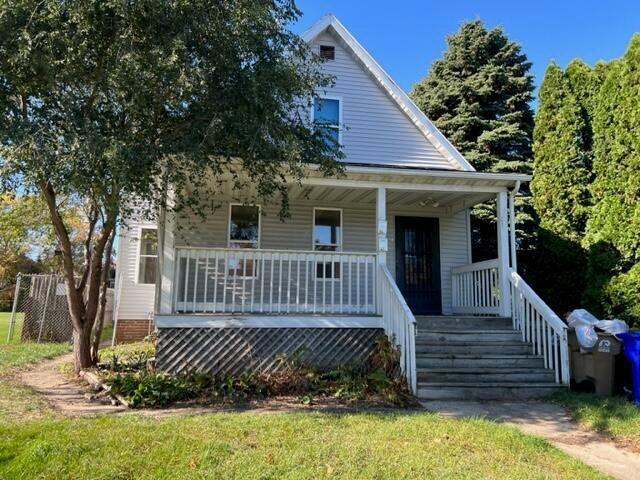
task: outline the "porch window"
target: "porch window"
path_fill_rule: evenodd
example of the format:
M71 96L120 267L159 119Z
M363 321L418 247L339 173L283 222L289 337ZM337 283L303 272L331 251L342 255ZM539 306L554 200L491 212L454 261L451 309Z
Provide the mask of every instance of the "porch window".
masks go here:
M339 209L322 209L316 208L314 212L313 247L315 251L327 251L334 252L341 251L342 247L342 211ZM316 266L316 278L340 278L340 273L339 262L319 262Z
M139 254L138 277L138 283L143 284L154 284L156 280L157 256L158 256L157 247L157 230L154 228L142 228L140 232Z
M229 230L229 236L228 243L230 248L243 249L255 249L259 248L260 233L260 206L230 205ZM254 277L256 274L256 268L254 259L237 259L233 257L229 259L229 274L247 277Z
M313 118L316 128L322 132L325 140L330 147L337 148L341 142L341 132L340 128L341 118L341 103L339 99L331 98L317 98L314 103L314 113Z

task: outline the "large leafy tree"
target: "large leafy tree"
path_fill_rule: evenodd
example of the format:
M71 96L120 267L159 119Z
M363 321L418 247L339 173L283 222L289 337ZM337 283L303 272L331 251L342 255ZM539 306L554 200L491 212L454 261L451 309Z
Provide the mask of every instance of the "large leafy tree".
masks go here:
M500 27L489 29L479 20L463 23L457 32L447 37L447 49L442 58L434 61L427 75L413 87L411 94L413 100L474 166L477 170L487 172L529 172L531 168L531 139L533 127L533 113L530 105L533 89L533 77L529 72L531 65L518 44L510 40ZM484 206L475 210L474 227L476 238L486 240L494 237L492 223L494 219L493 207ZM531 211L521 199L519 210L519 222L530 222L523 229L531 231ZM488 255L495 245L480 245L479 256Z
M190 208L204 214L204 202L215 198L221 177L234 181L237 192L250 185L256 197L279 195L286 213L286 183L303 176L307 162L319 164L322 172L335 172L337 151L320 129L311 128L304 112L318 89L332 82L318 69L318 61L303 40L289 30L288 25L300 15L292 0L148 0L136 2L125 0L18 0L0 4L0 177L4 187L37 192L44 198L61 252L69 306L74 328L74 354L76 371L95 363L96 332L92 331L96 321L102 282L108 269L110 244L119 220L133 214L152 215L165 204L167 190L174 192L176 210ZM62 200L81 205L87 216L82 264L75 262L68 226L61 212Z

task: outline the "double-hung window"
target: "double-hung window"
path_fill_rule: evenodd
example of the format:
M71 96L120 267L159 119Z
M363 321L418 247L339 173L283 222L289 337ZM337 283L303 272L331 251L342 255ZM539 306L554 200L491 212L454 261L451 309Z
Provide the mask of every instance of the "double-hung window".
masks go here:
M339 99L329 98L317 98L314 103L314 113L313 118L315 127L323 134L323 138L330 147L336 149L340 146L341 140L341 105Z
M334 209L314 208L313 242L314 251L337 252L342 250L342 211L339 209ZM340 277L340 266L339 262L319 262L316 266L316 278L334 279Z
M138 276L138 283L143 284L155 284L156 280L157 259L158 255L157 242L157 230L154 228L141 228L140 233L139 253Z
M259 248L260 236L260 206L231 204L229 218L229 234L228 243L230 248L243 249L255 249ZM229 263L230 273L242 276L251 277L255 276L256 267L253 259L230 258Z

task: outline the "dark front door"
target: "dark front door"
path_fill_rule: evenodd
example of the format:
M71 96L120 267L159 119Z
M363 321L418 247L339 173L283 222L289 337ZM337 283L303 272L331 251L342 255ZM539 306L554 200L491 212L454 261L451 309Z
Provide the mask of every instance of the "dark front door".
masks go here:
M440 266L439 233L439 222L437 218L408 217L396 217L396 276L397 283L408 305L414 314L441 314L441 289Z

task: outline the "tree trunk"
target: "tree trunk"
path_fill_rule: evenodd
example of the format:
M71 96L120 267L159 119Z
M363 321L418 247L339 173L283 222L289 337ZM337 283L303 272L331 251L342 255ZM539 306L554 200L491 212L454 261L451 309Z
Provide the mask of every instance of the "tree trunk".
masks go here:
M94 365L91 353L91 340L92 324L89 322L85 322L80 330L74 328L73 337L74 372L78 373L84 369L90 368Z
M104 259L101 282L100 301L98 313L92 332L91 347L91 354L94 364L98 362L98 352L100 344L101 333L103 328L106 309L108 289L109 280L111 269L111 259L116 232L115 227L105 248Z

